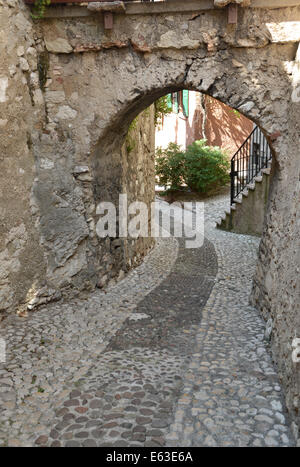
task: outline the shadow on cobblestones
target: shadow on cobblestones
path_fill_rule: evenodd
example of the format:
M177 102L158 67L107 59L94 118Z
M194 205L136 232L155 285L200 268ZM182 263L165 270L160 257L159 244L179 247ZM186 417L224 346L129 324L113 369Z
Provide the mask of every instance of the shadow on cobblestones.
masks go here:
M213 246L209 241L205 240L203 247L199 249L184 249L184 242L180 240L179 254L173 270L166 280L139 303L135 311L137 315L129 317L108 346L108 350L123 350L132 347L148 347L152 349L164 348L181 354L189 352L191 341L182 331L187 327L186 332L191 325L200 323L201 317L201 310L208 298L214 284L214 280L217 270L217 261ZM144 318L138 320L139 314L145 314Z

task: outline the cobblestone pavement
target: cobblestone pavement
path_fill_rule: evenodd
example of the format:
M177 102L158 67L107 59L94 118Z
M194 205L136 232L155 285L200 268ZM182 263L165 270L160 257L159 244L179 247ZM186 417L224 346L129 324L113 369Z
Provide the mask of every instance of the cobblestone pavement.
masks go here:
M98 290L88 296L87 300L75 300L63 304L59 302L42 308L29 314L28 318L24 319L12 316L0 323L0 337L5 338L7 354L6 363L0 363L0 446L31 446L37 435L47 433L55 416L56 408L60 406L72 389L72 385L87 372L99 354L103 352L111 339L123 322L132 312L139 301L162 281L169 274L176 259L178 248L176 240L171 238L158 241L153 251L148 255L143 264L128 274L124 280L112 286L106 292Z
M133 271L122 281L104 292L98 291L86 300L48 306L32 315L27 321L19 320L17 328L7 319L0 334L8 337L8 363L0 368L2 403L0 437L2 445L77 446L288 446L293 444L281 388L264 337L264 323L256 311L248 303L258 246L258 238L223 232L215 229L214 222L223 212L228 202L226 197L220 196L206 201L205 241L201 249L185 249L183 240L162 239L142 266Z

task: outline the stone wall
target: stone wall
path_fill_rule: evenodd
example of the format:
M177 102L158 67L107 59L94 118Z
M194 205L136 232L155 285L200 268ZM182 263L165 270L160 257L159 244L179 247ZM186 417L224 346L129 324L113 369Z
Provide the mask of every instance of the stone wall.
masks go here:
M299 278L300 262L300 159L299 151L300 131L300 45L296 46L294 60L286 64L287 69L290 79L291 99L286 103L285 114L287 133L284 143L280 143L280 138L274 142L275 162L274 178L271 188L268 210L260 248L256 274L254 280L251 301L262 313L267 323L266 336L271 342L275 363L276 361L286 392L286 403L294 419L293 426L295 437L300 439L300 363L291 359L293 350L292 341L300 336L300 282Z
M149 237L123 238L107 239L101 242L99 259L98 286L102 287L109 281L124 277L125 272L138 265L154 244L154 240L151 236L150 224L151 220L151 204L154 200L155 194L155 166L154 161L155 153L154 104L141 113L132 121L121 150L121 155L117 152L113 161L112 153L96 154L99 158L97 167L98 171L96 192L99 201L113 201L115 205L119 207L119 194L127 194L127 206L134 202L144 202L148 209L148 215ZM96 239L95 244L99 252L99 239ZM91 228L91 234L95 239L95 234ZM96 225L91 219L93 229ZM128 216L128 223L132 217Z
M101 123L93 107L93 99L98 106L98 99L102 94L100 82L96 95L88 97L89 105L80 103L88 112L82 116L77 105L85 95L85 83L77 88L74 78L77 66L88 75L87 79L97 83L96 54L92 53L84 57L84 65L69 60L67 55L49 55L48 81L45 86L47 121L43 134L37 136L34 142L38 173L33 189L35 204L39 219L41 234L41 242L45 250L47 267L45 276L46 288L30 302L29 308L40 304L47 290L51 291L46 300L52 300L52 293L67 296L88 292L96 287L102 287L110 281L123 277L124 273L139 263L152 245L152 239L123 239L118 236L104 239L99 238L96 230L99 217L97 211L98 204L103 201L110 201L116 206L118 214L119 194L127 193L129 203L133 200L144 201L149 204L154 198L154 122L153 107L137 118L136 127L126 136L126 132L115 128L105 141L97 139L98 127ZM136 143L133 149L128 150L127 139L129 138ZM89 145L94 138L94 147L91 152Z
M68 122L73 119L76 112L69 107L61 105L64 94L60 91L48 91L49 84L48 71L51 61L37 23L33 23L28 8L24 6L23 1L11 0L0 2L0 44L2 61L0 72L0 127L1 163L0 182L1 198L0 255L0 316L4 317L7 312L16 311L23 312L45 302L60 299L64 294L72 295L103 285L113 278L119 277L131 267L139 263L152 245L151 238L130 241L128 245L118 239L98 240L95 231L96 219L90 218L95 209L94 194L99 192L99 186L108 185L113 178L110 188L115 194L127 192L130 198L152 201L154 196L154 145L153 108L139 117L132 137L138 140L136 148L127 155L125 143L116 153L114 163L112 154L108 154L109 161L106 170L114 164L116 168L105 181L101 172L97 183L92 183L89 155L76 152L69 129L72 125L51 135L47 125L51 111L59 109L57 118ZM54 67L54 82L60 83L60 69ZM72 84L67 91L75 101L77 92L72 93ZM80 133L83 140L90 137Z
M222 220L217 222L217 228L224 230L242 234L260 236L263 234L265 215L269 197L270 185L272 181L269 167L268 169L263 169L262 174L256 177L254 182L246 189L238 199L238 200L226 213Z
M141 201L145 203L148 209L148 227L149 237L140 237L136 240L132 239L124 239L125 253L125 263L127 268L137 265L148 251L154 246L154 240L151 236L151 204L154 200L155 196L155 131L154 120L155 106L153 104L136 117L132 123L124 144L122 148L123 185L122 193L128 193L128 205L136 201Z
M289 140L286 145L284 157L277 157L277 167L274 175L275 179L272 184L266 222L260 247L257 268L250 302L261 311L267 323L267 329L266 336L271 342L274 358L286 391L286 401L288 409L294 418L293 426L295 438L300 438L300 363L292 360L292 343L294 338L300 338L300 282L299 278L300 266L300 162L299 149L300 131L299 118L300 106L299 102L291 102L287 116L289 130L288 135ZM276 148L280 151L277 143Z
M32 188L35 176L35 162L32 147L32 133L41 131L45 115L43 97L39 84L39 77L37 69L37 52L39 44L35 40L36 36L28 10L20 0L0 0L0 54L1 58L0 71L0 192L1 198L0 211L1 215L0 234L0 321L3 313L9 309L16 311L19 304L29 301L32 292L40 277L45 275L45 267L44 254L39 241L39 230L36 224L32 202Z

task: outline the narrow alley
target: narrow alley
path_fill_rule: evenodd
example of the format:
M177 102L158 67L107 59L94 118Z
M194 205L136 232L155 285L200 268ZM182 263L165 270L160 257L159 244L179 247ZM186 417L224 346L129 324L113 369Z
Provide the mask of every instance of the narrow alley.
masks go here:
M4 331L9 338L9 364L1 366L0 375L5 392L1 392L1 444L11 446L277 446L294 445L282 393L264 336L265 326L257 311L248 305L259 240L255 237L225 232L215 229L215 221L222 214L228 198L218 195L205 203L205 240L201 250L182 248L183 239L161 238L143 264L105 292L98 290L86 300L49 305L13 325L6 319Z

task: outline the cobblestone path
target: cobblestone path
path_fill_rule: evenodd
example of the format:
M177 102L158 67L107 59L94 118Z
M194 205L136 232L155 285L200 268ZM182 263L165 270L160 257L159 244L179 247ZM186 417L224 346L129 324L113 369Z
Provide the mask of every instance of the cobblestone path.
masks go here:
M183 240L162 239L143 265L105 293L98 291L86 300L48 306L32 315L25 321L19 320L17 328L7 319L0 334L8 339L8 362L0 368L1 389L0 438L2 445L73 446L288 446L293 444L281 388L264 337L264 324L260 316L248 303L258 246L258 238L227 233L214 229L214 222L223 211L228 199L217 196L206 203L205 241L201 249L185 249Z

